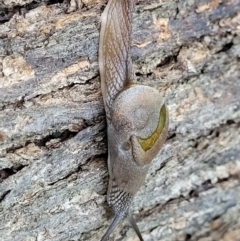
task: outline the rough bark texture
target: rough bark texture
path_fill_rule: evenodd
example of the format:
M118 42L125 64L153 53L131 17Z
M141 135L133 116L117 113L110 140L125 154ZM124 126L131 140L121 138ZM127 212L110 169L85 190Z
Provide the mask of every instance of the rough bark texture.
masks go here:
M71 1L71 6L62 1L3 0L0 4L1 11L0 36L0 241L68 241L99 240L110 223L111 213L106 202L106 194L108 177L106 164L107 150L105 116L101 94L97 60L98 56L99 20L106 1L94 0ZM157 88L165 97L170 113L170 125L169 136L164 147L152 164L145 183L135 198L132 209L143 235L145 241L185 241L189 240L208 241L240 241L240 54L240 0L163 0L137 1L134 16L134 30L132 53L135 70L139 82ZM115 240L138 241L137 237L127 222L123 222L109 239Z

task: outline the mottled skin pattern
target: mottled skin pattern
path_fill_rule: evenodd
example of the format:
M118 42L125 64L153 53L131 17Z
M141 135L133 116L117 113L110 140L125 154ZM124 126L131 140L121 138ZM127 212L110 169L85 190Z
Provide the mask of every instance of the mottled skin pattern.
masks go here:
M161 148L167 136L168 122L168 113L161 96L158 91L150 87L136 84L134 78L130 52L132 25L133 0L110 0L102 15L99 51L99 62L101 81L101 85L107 119L108 129L108 163L109 175L108 202L115 214L114 219L110 227L102 239L102 241L107 240L112 231L122 219L128 216L129 220L141 241L143 239L140 232L129 210L133 198L136 193L143 184L150 164Z

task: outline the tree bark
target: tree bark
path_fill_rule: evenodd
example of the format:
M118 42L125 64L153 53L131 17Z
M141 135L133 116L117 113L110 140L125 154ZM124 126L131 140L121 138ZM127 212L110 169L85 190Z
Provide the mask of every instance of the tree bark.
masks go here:
M96 0L71 1L70 5L62 1L3 0L0 4L1 21L0 26L0 241L67 241L100 240L110 223L111 213L106 201L106 194L108 182L106 122L100 87L98 64L99 20L106 1ZM163 148L152 164L144 185L135 197L132 208L135 217L145 241L185 241L189 240L208 241L240 241L240 41L240 0L168 0L157 0L145 1L141 0L136 2L133 26L132 56L138 83L156 87L165 98L170 114L169 136ZM127 222L123 222L109 239L131 241L138 240L133 230Z

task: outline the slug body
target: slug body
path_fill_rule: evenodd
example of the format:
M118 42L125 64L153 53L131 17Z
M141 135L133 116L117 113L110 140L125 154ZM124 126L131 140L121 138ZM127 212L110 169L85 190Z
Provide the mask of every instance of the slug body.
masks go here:
M143 184L150 164L161 148L167 136L168 124L168 113L166 107L162 98L158 91L153 88L135 83L130 53L132 26L133 0L109 0L101 19L101 28L99 50L99 63L101 82L101 86L106 114L107 120L108 148L108 160L109 182L107 199L115 214L113 222L101 241L106 241L113 230L123 218L128 217L140 240L144 240L129 210L133 198L136 193Z

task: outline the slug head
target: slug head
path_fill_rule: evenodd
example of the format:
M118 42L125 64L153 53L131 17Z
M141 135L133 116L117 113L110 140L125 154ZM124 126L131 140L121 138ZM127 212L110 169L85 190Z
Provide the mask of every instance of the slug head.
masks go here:
M107 233L108 236L122 219L129 215L129 208L133 197L143 184L150 164L161 148L167 136L168 124L168 113L162 98L158 92L153 88L141 85L131 85L121 91L114 101L111 110L111 120L108 125L108 145L109 151L108 160L109 174L110 176L108 194L108 202L115 212L115 217L113 222ZM131 223L141 240L141 235L133 218L130 218Z

